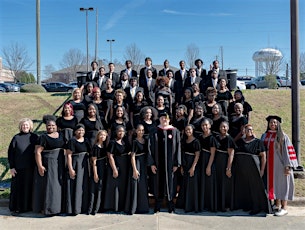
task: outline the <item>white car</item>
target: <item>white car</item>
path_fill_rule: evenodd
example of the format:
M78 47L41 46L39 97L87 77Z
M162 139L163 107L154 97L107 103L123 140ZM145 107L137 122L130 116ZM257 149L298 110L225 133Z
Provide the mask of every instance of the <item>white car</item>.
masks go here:
M236 83L237 89L242 90L246 90L246 85L244 81L236 80Z

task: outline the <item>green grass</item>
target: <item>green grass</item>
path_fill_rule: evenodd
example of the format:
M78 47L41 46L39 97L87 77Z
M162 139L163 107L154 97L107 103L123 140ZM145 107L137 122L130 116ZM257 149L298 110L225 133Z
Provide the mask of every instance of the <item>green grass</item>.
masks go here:
M2 93L0 96L0 112L1 110L0 123L0 181L11 178L8 172L7 159L7 148L12 138L18 131L18 123L21 118L27 117L39 122L34 122L34 130L38 127L43 115L48 114L52 114L67 98L69 94L33 93L24 93L10 94ZM282 127L285 133L291 138L291 122L292 118L291 111L291 89L272 90L264 89L262 90L245 90L244 95L246 99L251 105L253 109L250 122L253 126L257 137L259 137L266 131L266 117L271 114L275 114L282 117L283 120ZM300 136L301 164L305 167L305 99L305 91L303 88L300 92ZM296 195L305 197L305 180L298 179L296 182ZM45 129L43 124L39 129L40 131ZM56 114L57 116L60 111Z

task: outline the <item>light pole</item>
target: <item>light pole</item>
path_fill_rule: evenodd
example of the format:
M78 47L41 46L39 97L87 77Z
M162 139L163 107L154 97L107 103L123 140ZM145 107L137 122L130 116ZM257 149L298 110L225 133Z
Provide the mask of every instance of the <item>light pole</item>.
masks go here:
M112 42L116 42L115 41L114 39L107 39L107 42L111 43L110 44L110 62L112 62Z
M88 7L90 8L80 8L80 11L86 11L86 44L87 60L87 64L86 62L87 68L87 73L89 70L89 55L88 51L89 53L88 49L89 51L88 40L88 11L92 11L95 9L92 7Z

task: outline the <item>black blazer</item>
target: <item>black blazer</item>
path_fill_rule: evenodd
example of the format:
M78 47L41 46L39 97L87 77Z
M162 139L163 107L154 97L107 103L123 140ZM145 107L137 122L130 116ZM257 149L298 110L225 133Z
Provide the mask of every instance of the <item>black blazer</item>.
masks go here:
M129 78L132 77L139 77L137 75L137 71L136 71L132 69L131 73L131 77L130 75ZM120 73L120 77L122 74L122 73L127 72L127 69L123 69Z
M92 77L92 71L90 71L89 73L88 71L86 78L86 82L93 82L95 78L98 78L99 77L99 73L97 70L93 79Z
M130 86L128 87L126 87L124 91L125 91L126 95L125 101L130 105L133 103L134 99L135 98L132 98L130 91ZM138 85L135 90L135 95L138 91L142 91L144 95L144 89L142 87L138 87Z
M159 72L159 76L167 76L166 73L166 71L163 67Z
M226 79L227 82L227 75L225 70L219 70L218 78L222 78ZM208 76L212 76L212 71L214 70L210 70L208 73Z
M208 87L214 87L213 84L212 79L211 77L207 77L206 80L206 81L201 80L199 87L200 88L200 92L203 93L206 97L206 91ZM217 92L220 88L220 87L218 83L217 82L216 88Z
M198 75L201 79L202 78L206 77L207 73L206 69L201 68L201 72L199 76L199 72L197 68L196 71L197 77Z
M98 85L96 86L100 87L101 91L106 89L106 83L105 85L107 78L105 75L101 83L100 82L101 78L100 80L100 75L96 77L92 80Z
M192 87L191 81L191 77L189 76L185 79L184 84L184 89L189 88L187 87ZM199 86L202 79L201 78L197 76L195 80L195 83L198 83Z
M148 88L146 78L146 76L144 80L140 80L139 85L141 87L144 89L144 95L147 102L150 106L153 106L155 99L155 93L154 93L156 86L157 88L156 84L156 80L154 79L152 79L151 86L149 90Z
M146 67L144 67L140 69L140 73L139 80L141 80L146 79L146 73L145 75ZM151 68L153 76L152 74L152 78L155 79L157 78L157 71L155 67L154 69L153 65Z
M121 82L120 81L120 77L118 73L113 72L112 75L112 79L114 87L117 83ZM109 72L104 75L108 78L110 78L110 73Z

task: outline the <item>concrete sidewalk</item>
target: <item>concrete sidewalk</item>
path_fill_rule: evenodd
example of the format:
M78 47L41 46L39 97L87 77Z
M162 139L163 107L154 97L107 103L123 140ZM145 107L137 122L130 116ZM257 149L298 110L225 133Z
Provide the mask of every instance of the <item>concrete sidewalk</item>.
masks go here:
M157 214L153 214L153 210L148 214L142 215L107 214L98 214L94 216L90 215L66 216L45 217L42 215L30 212L22 214L18 216L12 216L7 207L0 207L0 229L29 229L33 230L38 229L100 229L130 230L145 229L172 229L176 230L183 229L199 230L206 229L256 229L305 229L305 205L303 206L290 206L288 215L283 217L276 217L272 215L266 215L262 213L255 216L251 216L247 213L239 210L231 212L220 213L213 213L207 212L198 214L194 213L189 213L185 214L183 210L176 210L176 214L171 214L167 213L166 208Z

